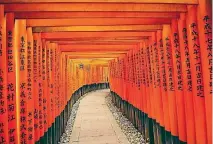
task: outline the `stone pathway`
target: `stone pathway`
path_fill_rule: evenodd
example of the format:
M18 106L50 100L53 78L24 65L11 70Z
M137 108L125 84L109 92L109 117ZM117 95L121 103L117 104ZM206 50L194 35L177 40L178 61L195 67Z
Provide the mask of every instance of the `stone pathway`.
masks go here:
M92 92L87 94L87 96L83 98L80 102L79 108L77 114L73 128L70 144L129 144L129 143L126 137L115 120L108 107L105 102L105 97L109 94L110 90L97 90L99 91Z

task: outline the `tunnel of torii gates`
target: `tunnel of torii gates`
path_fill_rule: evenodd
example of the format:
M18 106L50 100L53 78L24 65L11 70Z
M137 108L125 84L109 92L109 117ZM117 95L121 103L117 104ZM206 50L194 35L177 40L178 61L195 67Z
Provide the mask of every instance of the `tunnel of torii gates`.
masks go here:
M81 96L90 91L106 88L110 88L113 102L134 125L151 144L176 144L180 143L197 144L212 144L212 138L212 13L212 0L87 0L5 0L0 0L0 144L29 144L36 143L45 144L50 143L54 144L58 142L62 133L63 133L73 105Z

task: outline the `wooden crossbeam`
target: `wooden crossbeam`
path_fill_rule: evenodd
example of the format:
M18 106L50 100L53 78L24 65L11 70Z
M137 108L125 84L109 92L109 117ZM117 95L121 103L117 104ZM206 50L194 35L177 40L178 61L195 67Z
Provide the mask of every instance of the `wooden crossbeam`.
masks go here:
M148 37L146 36L141 36L143 37L137 36L139 37L135 36L129 36L127 37L100 37L80 38L81 37L77 38L72 38L70 41L66 40L51 40L52 43L71 44L77 44L81 43L79 44L88 43L86 44L91 43L111 43L113 44L120 43L118 44L122 43L126 44L131 43L133 44L134 43L136 44L142 41L143 40L148 39Z
M87 59L75 59L71 60L74 62L85 61L94 61L98 60L103 61L108 61L114 59L112 58L89 58Z
M159 27L158 24L167 24L171 22L171 18L71 18L67 19L31 19L27 20L27 26L34 27L43 26L41 27L48 26L106 26L129 25L151 25L152 27L156 25L158 25L155 27Z
M102 54L106 55L121 54L125 54L128 52L126 51L106 51L102 52L102 51L97 52L93 52L89 51L91 52L67 52L64 54L71 55L102 55Z
M45 39L48 40L52 42L53 41L74 41L78 43L81 42L90 42L92 41L86 41L88 40L84 41L82 38L82 41L81 41L77 38L78 39L74 38L64 38L66 37L59 38L55 37L57 38L49 38ZM145 36L143 37L140 38L142 39L123 39L123 41L136 42L140 42L142 40L146 40L150 37ZM92 40L99 40L103 38L97 37L90 37L90 40L94 41ZM116 40L117 37L111 37Z
M51 33L41 33L41 37L48 40L74 40L76 38L86 38L92 40L98 40L102 38L111 38L116 39L116 37L124 37L122 38L129 37L134 37L134 36L138 37L142 37L146 38L153 35L152 34L151 32L53 32Z
M65 52L65 51L69 52L70 51L85 51L98 50L96 51L100 50L100 51L105 49L106 50L111 50L115 51L122 50L129 50L137 47L135 46L137 45L95 45L89 44L91 45L59 45L59 46L61 50L61 51Z
M159 13L153 12L26 12L16 12L15 14L15 18L18 19L54 19L73 18L177 18L179 17L179 13L172 12L174 13L164 12Z
M99 12L104 11L114 11L121 12L125 11L140 12L186 12L187 10L186 5L180 4L155 4L129 3L29 3L17 3L15 4L5 4L5 12L28 12L32 11L36 12L49 11L75 11L85 11L83 12L90 11L95 11Z
M128 25L126 26L79 26L61 27L35 27L33 28L33 32L79 32L77 31L86 32L90 32L103 31L101 32L110 31L154 31L162 29L162 26L158 25L132 25L128 26Z
M77 41L51 41L52 43L56 43L60 45L69 45L73 44L88 45L92 45L90 44L95 45L135 45L140 44L138 43L142 40L138 41L127 41L123 40L125 41L91 41L85 42L79 41L75 42Z
M68 3L68 2L71 3L81 2L86 3L84 2L88 3L92 3L96 2L101 3L159 3L157 4L162 3L166 3L183 4L198 4L198 1L196 0L127 0L129 1L123 0L45 0L46 4L47 2L50 3L54 2L63 3L61 2ZM1 0L0 4L1 3L40 3L45 1L43 0L9 0L11 1L5 0Z
M82 64L83 63L85 65L89 64L90 65L97 65L106 66L106 68L109 64L109 60L107 61L97 61L93 62L87 61L74 61L75 60L79 60L77 59L72 59L74 62L74 63L78 65L78 64Z
M77 59L82 58L80 59L85 58L116 58L120 56L124 55L126 54L113 54L107 55L101 54L103 55L98 54L100 55L69 55L68 54L69 58L73 59Z
M89 52L99 52L101 48L102 53L103 52L113 51L122 52L126 52L130 50L131 49L121 49L115 48L117 49L113 48L115 49L111 48L105 49L101 47L97 48L99 49L95 48L79 49L75 48L71 49L63 49L62 47L61 51L64 52L86 52L84 51Z

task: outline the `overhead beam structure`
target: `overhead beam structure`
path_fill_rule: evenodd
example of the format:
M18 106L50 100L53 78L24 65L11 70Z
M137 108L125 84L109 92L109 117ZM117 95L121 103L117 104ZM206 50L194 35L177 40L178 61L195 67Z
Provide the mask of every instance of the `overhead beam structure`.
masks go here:
M15 14L15 18L20 19L53 19L78 18L177 18L179 17L179 13L174 13L176 12L171 13L167 12L163 12L159 13L155 12L113 12L115 11L111 12L86 12L82 11L76 12L69 12L65 11L59 12L54 12L50 11L52 12L26 12L28 13L22 12L16 12Z
M121 45L123 44L117 45L96 45L92 44L88 45L83 45L71 44L69 45L59 45L60 50L64 52L75 51L93 51L91 50L95 51L93 50L99 51L106 50L104 51L108 50L113 51L111 50L118 51L128 51L128 50L136 48L136 45Z
M154 4L159 3L168 4L166 3L172 4L170 3L179 4L198 4L198 1L196 0L163 0L165 1L159 0L151 0L153 1L147 0L127 0L129 1L123 0L71 0L73 1L67 0L45 0L46 3L58 2L59 3L68 3L66 2L73 3L79 2L86 3L92 3L96 2L100 3L104 3L108 2L113 3L150 3ZM6 0L2 0L1 3L6 3L4 4L11 3L40 3L45 1L43 0L29 0L31 1L27 0L9 0L11 1Z
M129 25L152 25L150 26L157 24L167 24L171 22L171 18L71 18L67 19L60 19L60 22L59 19L31 19L27 20L27 26L33 27L38 26L110 26Z
M182 4L163 4L161 3L157 4L145 3L147 4L141 3L106 3L76 3L63 3L57 2L59 3L27 3L5 4L5 11L8 12L44 12L49 11L53 12L62 11L60 12L67 11L71 11L76 12L80 11L91 12L95 11L98 12L103 12L101 11L108 12L114 11L119 12L151 12L184 12L188 11L186 5Z
M0 104L0 143L12 143L16 144L25 143L58 143L63 132L74 102L82 95L85 90L91 90L104 84L108 88L109 82L112 95L112 102L119 106L138 130L143 134L144 142L153 143L168 143L211 144L212 140L212 50L212 0L0 0Z
M46 1L40 0L1 0L0 3L4 4L4 11L7 13L13 13L16 20L26 20L26 26L32 28L33 33L40 33L43 42L49 42L55 44L57 44L61 51L68 53L72 52L72 54L79 52L83 54L87 53L91 55L101 51L104 53L112 53L104 56L113 57L113 54L121 54L126 53L130 50L135 48L140 45L141 42L146 41L152 36L152 33L162 29L164 24L171 24L171 20L179 18L181 13L187 12L187 5L197 5L199 0L164 0L166 1L158 0L128 0L130 1L122 0L44 0ZM80 58L79 54L76 58ZM90 59L90 56L86 57Z

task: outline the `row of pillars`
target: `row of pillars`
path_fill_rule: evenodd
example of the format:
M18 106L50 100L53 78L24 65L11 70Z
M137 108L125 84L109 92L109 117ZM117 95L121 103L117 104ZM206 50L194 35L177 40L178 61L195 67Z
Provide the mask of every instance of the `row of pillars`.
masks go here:
M212 67L212 23L211 6L206 5L205 9L202 9L198 6L188 6L188 12L181 14L179 19L173 19L170 25L163 25L163 29L152 33L152 36L147 40L142 41L139 47L131 51L126 55L110 62L110 86L115 103L124 110L124 113L138 126L139 123L143 126L145 136L150 139L150 143L168 143L211 144L212 142ZM170 135L169 140L158 135ZM149 131L149 135L145 135L145 130ZM141 120L137 123L134 121L138 119Z
M11 144L56 143L58 142L61 134L63 133L66 122L68 119L72 106L77 99L86 92L95 89L106 87L107 78L108 76L106 67L99 65L95 65L84 67L73 62L65 53L61 52L56 43L52 43L41 38L41 33L32 33L32 27L26 27L26 20L14 20L14 13L4 13L4 6L0 4L0 144ZM101 86L100 86L96 83L101 83Z

